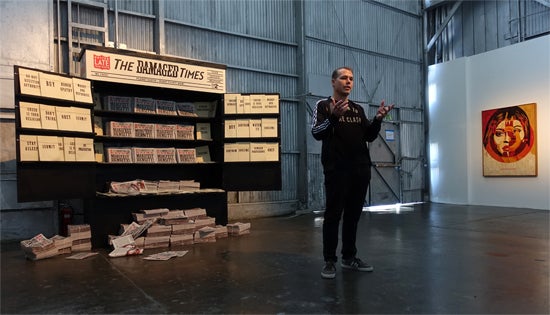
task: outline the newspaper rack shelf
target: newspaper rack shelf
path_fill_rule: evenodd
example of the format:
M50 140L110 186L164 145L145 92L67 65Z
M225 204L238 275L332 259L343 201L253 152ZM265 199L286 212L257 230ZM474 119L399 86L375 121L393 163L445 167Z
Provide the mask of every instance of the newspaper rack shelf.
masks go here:
M81 78L15 66L15 84L18 196L19 202L44 200L83 199L84 221L92 227L92 247L107 247L108 235L117 233L121 223L132 222L132 213L145 209L167 208L174 209L205 208L208 216L215 218L216 224L227 225L227 191L281 190L280 123L278 93L262 94L271 108L266 111L232 113L225 111L225 72L226 66L193 60L102 47L90 46L81 50ZM31 150L34 137L50 137L43 140L53 141L54 137L76 139L88 146L91 140L93 148L91 161L58 161L21 158L21 134ZM134 76L111 75L107 72L94 77L92 72L109 71L122 59L126 65L144 60L153 64L171 64L173 69L184 71L196 70L196 77L212 75L207 87L198 87L183 80L168 78L160 79L151 75L134 82L129 82ZM123 196L109 194L109 183L130 181L140 179L150 181L180 181L191 180L200 183L200 189L192 192L166 193L147 193ZM52 106L64 113L68 107L78 115L83 110L89 111L90 129L87 123L61 128L37 127L32 123L37 104ZM181 152L181 163L142 159L137 163L106 163L104 152L113 148L123 152L126 147L146 157L147 149L159 150L169 154L172 149ZM73 101L53 94L41 95L38 79L42 74L50 80L54 77L66 86L71 79L75 90ZM242 133L237 137L225 137L224 130L228 124L247 121L253 125L261 121L272 130L260 136L251 129L248 135ZM242 160L226 160L227 149L236 145L247 150L257 148L269 153L249 154ZM31 123L21 125L23 112ZM261 96L259 94L238 94L244 98ZM192 148L196 153L195 162L189 159ZM44 91L51 90L51 86L44 86ZM58 94L68 93L62 88ZM155 113L153 104L159 104ZM20 107L29 108L26 113ZM136 138L136 126L140 133ZM173 137L171 130L177 130ZM93 71L90 66L98 67Z

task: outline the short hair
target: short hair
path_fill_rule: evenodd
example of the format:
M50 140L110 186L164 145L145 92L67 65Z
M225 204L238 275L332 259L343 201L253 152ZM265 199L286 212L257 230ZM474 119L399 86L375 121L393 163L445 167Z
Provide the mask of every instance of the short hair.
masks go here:
M353 73L353 69L350 67L345 66L337 68L332 72L332 79L336 79L338 76L340 70L344 69L348 70Z

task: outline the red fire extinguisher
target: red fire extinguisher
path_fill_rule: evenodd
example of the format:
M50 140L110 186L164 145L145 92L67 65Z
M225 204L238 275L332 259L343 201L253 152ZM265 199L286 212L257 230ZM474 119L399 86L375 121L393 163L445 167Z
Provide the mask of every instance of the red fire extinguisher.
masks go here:
M71 206L67 204L63 203L59 205L59 218L60 216L59 225L59 231L60 235L64 236L68 236L68 225L72 224L73 216L73 210Z

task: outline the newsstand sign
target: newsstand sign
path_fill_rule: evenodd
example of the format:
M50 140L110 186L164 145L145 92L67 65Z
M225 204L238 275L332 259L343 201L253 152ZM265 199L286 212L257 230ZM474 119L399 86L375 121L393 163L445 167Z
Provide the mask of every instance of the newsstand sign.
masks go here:
M189 90L224 94L226 90L225 81L225 68L219 67L214 67L176 62L168 60L148 58L140 55L125 55L102 51L97 51L89 49L84 52L81 61L81 76L91 80L105 81L167 88Z

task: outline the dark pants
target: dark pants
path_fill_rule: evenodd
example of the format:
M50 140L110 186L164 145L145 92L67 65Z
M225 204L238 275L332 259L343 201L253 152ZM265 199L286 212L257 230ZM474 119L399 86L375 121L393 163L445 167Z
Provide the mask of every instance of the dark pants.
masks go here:
M357 250L355 245L358 222L360 218L368 187L371 175L370 168L366 168L334 171L325 173L325 181L326 207L324 215L323 230L323 253L325 261L337 261L336 251L338 243L339 226L340 220L343 216L342 229L342 250L341 248L342 259L351 259L355 257Z

